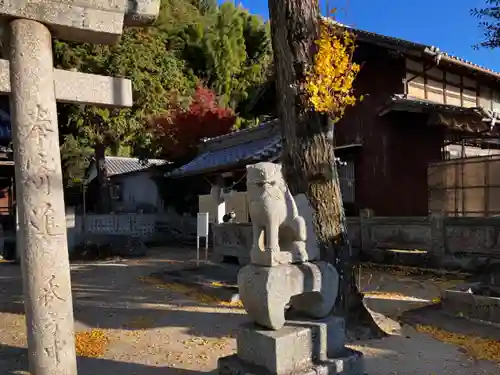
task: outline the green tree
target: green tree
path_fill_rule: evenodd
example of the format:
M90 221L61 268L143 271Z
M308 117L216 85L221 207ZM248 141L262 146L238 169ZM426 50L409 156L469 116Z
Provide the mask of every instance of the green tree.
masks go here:
M99 208L103 211L109 210L109 191L107 184L105 165L103 162L106 151L112 149L115 153L130 154L133 150L146 149L151 142L152 135L146 131L146 123L149 117L159 114L163 111L172 91L188 97L194 86L194 80L184 74L184 63L166 48L165 33L158 29L126 29L120 43L113 46L67 43L59 41L54 42L55 59L57 67L65 69L75 68L79 71L91 73L130 78L133 84L134 107L126 109L114 109L69 105L61 106L60 116L65 118L66 130L73 137L66 137L64 150L69 154L77 152L78 147L93 146L98 168L98 179L101 190L102 201Z
M236 110L239 104L248 97L249 93L257 86L266 81L272 58L269 27L260 17L250 14L245 10L235 6L230 2L226 2L219 7L213 8L210 12L200 11L200 18L198 22L177 31L175 46L180 56L185 60L187 65L198 78L208 87L216 92L222 101L221 105L227 105Z
M485 5L481 8L475 8L471 10L471 14L476 17L477 17L480 23L480 27L483 29L484 35L483 41L479 43L476 47L497 48L500 46L500 0L485 0Z
M194 0L196 5L200 12L204 15L208 15L213 14L217 11L218 7L217 0Z
M58 68L78 70L84 72L130 78L133 83L134 106L129 109L112 109L62 104L59 109L61 127L62 157L64 164L66 181L81 180L84 168L94 155L98 162L98 180L102 190L101 210L106 210L109 206L103 158L106 153L125 156L157 156L161 150L155 149L155 133L149 131L146 125L150 119L169 111L168 105L174 101L187 106L190 102L196 85L200 83L215 91L223 107L230 106L234 111L258 87L267 80L267 74L272 59L269 28L261 19L230 3L219 6L215 0L163 0L159 18L154 28L143 29L137 28L125 29L121 42L114 46L104 46L54 41L55 63ZM244 113L247 119L238 118L235 127L244 127L255 122L251 114Z
M233 102L236 109L258 90L269 81L272 72L271 67L273 57L272 53L270 31L269 24L264 22L259 16L252 15L245 11L241 11L240 16L243 20L243 36L245 41L246 53L246 59L240 73L237 78L237 85L232 94ZM239 115L251 118L253 114L244 112Z

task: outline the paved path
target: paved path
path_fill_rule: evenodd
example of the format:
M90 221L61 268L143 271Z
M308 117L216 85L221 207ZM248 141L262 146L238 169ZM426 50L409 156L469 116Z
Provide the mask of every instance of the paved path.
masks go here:
M234 335L240 323L246 320L244 312L239 309L202 305L184 293L140 281L151 273L167 267L177 267L192 255L185 249L164 251L157 249L151 251L149 258L122 262L74 264L71 269L75 304L76 331L85 331L95 328L103 329L109 338L109 349L101 358L79 358L79 375L105 374L110 375L186 375L214 371L218 357L233 353L235 349ZM500 367L492 363L471 361L456 347L438 342L407 327L400 328L393 320L376 315L386 330L394 333L386 339L354 344L366 354L366 368L369 375L454 374L459 375L500 374ZM19 266L0 263L0 375L27 374L26 345ZM393 308L382 306L376 296L367 301L372 308L380 310L385 314L396 316L406 308L401 305ZM368 289L377 283L368 274L362 277ZM424 301L430 298L437 292L428 293L429 287L423 287L423 296L417 296Z

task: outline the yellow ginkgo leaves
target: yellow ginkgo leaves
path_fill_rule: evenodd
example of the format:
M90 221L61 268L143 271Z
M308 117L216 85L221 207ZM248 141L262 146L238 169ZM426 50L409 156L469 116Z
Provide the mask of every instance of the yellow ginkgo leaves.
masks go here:
M319 38L316 42L317 48L313 66L308 71L304 87L309 103L313 110L321 113L328 114L334 121L338 121L342 116L346 107L354 105L357 100L353 92L353 83L361 67L352 61L353 54L355 47L355 43L353 35L346 31L341 35L334 34L331 29L332 26L322 22L320 29L320 34Z
M76 351L77 355L87 357L95 357L93 358L101 357L105 352L109 341L107 336L103 330L97 329L93 329L90 331L78 332L75 336Z

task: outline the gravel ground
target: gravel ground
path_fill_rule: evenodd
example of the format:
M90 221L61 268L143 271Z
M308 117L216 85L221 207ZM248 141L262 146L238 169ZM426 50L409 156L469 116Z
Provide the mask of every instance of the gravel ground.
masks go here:
M145 282L143 278L162 269L179 266L192 256L193 252L187 249L152 249L146 259L122 261L72 264L72 275L75 309L76 331L85 331L95 328L103 330L109 339L108 351L99 358L79 357L79 375L105 374L110 375L174 375L213 372L219 357L231 354L236 350L234 337L239 325L247 319L243 310L232 308L204 305L185 293ZM393 320L406 310L426 303L439 295L440 285L431 281L415 281L415 277L392 276L380 271L362 273L361 283L365 290L375 292L367 301L380 325L392 335L381 340L353 343L353 347L366 353L366 372L371 375L453 374L457 375L500 374L500 366L489 362L471 360L457 347L439 342L406 326L402 327ZM21 293L20 266L0 263L0 375L27 374L26 339ZM400 289L415 299L382 298L377 292L399 293Z

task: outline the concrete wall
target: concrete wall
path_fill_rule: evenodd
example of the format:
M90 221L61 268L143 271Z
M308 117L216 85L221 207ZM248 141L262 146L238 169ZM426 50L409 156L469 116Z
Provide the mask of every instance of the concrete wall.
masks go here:
M348 234L353 248L359 249L362 259L390 264L398 264L468 270L476 270L487 263L490 258L500 258L500 217L480 218L460 218L435 216L427 217L375 217L370 215L370 211L364 210L361 216L348 219ZM237 257L242 265L248 261L252 237L251 224L221 224L213 226L213 238L214 254L217 260L225 256Z

